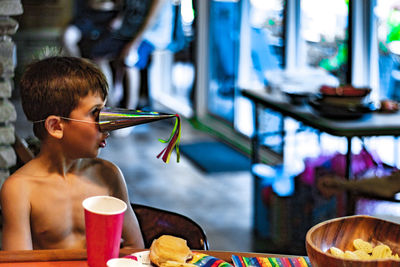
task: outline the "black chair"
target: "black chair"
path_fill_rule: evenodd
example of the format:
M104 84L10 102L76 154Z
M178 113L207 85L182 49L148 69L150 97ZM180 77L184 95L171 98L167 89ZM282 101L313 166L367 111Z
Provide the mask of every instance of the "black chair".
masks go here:
M165 234L176 236L185 239L188 245L191 249L204 250L208 250L209 247L206 235L202 228L193 220L181 214L157 208L139 204L131 204L139 222L146 248L149 248L153 240Z
M167 234L183 238L187 241L189 248L197 250L208 250L209 247L206 235L202 228L194 221L183 215L173 212L139 204L131 204L139 222L140 228L144 239L145 247L150 248L152 241L162 235ZM2 229L2 213L0 208L0 232Z
M14 150L17 157L17 161L16 166L15 166L9 171L14 171L22 166L29 161L35 157L34 152L29 145L26 140L15 134L15 141L13 145L12 146Z

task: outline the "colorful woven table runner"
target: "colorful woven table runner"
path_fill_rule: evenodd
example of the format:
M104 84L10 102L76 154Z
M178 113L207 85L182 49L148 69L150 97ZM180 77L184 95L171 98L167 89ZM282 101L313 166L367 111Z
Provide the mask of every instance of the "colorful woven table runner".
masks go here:
M309 257L245 257L233 255L232 258L235 267L282 267L280 266L287 267L310 267L312 266L308 258Z
M227 262L222 260L206 254L200 253L195 252L192 259L191 259L189 263L196 265L200 267L233 267L232 265Z

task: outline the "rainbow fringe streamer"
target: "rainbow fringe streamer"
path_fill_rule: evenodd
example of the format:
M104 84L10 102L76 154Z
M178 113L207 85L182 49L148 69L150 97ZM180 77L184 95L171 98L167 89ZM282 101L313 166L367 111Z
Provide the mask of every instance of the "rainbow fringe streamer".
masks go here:
M312 266L308 258L309 257L247 257L232 255L232 259L235 267L282 267L280 266L287 267L310 267Z
M176 118L174 128L168 140L158 139L161 143L168 143L168 144L157 156L159 159L162 155L162 159L165 163L169 163L170 157L174 149L176 150L177 160L178 163L180 159L180 157L179 146L181 134L181 122L180 118L178 114L175 114Z

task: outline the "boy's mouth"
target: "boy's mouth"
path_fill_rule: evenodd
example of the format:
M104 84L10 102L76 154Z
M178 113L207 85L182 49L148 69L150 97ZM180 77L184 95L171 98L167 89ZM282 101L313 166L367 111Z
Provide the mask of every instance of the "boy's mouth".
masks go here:
M104 148L106 145L106 140L109 136L110 135L107 131L107 133L105 133L104 137L103 135L104 139L100 142L99 146L100 148Z
M101 141L99 145L100 148L102 148L106 147L106 140L105 139Z

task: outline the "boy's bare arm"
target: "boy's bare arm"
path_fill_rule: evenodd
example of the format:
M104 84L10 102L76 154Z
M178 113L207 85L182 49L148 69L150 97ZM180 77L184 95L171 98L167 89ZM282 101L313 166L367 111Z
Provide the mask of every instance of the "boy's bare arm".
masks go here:
M132 208L129 204L124 218L124 224L122 236L123 240L122 246L125 248L144 248L144 243L139 224L135 214L134 213Z
M123 243L123 247L136 248L144 248L144 243L139 224L135 214L131 206L130 202L126 183L124 177L122 173L118 167L112 164L111 168L113 175L109 174L108 178L113 177L114 178L111 184L111 188L113 196L125 201L127 205L127 209L124 216L124 222L122 235Z
M27 193L23 188L22 179L14 179L10 177L4 182L0 195L1 207L3 216L2 250L29 250L33 249L30 226L30 206Z
M138 248L144 248L144 243L139 224L135 214L131 206L128 194L128 192L124 177L120 171L119 180L120 184L119 188L122 189L116 197L121 199L127 203L127 209L124 216L124 222L122 235L123 241L123 247Z

